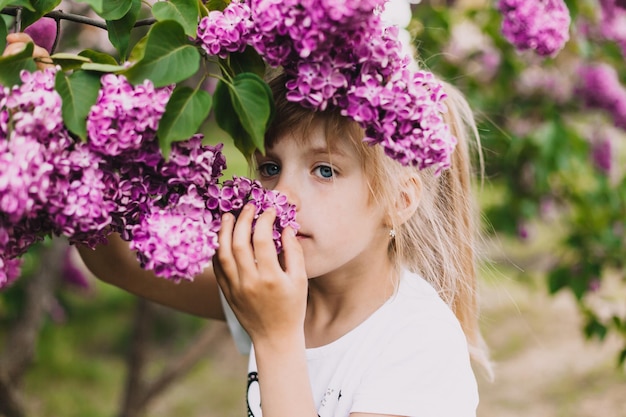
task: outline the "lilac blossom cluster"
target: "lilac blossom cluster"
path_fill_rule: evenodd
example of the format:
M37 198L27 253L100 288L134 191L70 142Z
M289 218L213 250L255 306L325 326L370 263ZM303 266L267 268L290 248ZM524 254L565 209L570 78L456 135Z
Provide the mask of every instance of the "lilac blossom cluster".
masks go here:
M564 0L499 0L498 8L503 17L501 30L505 38L521 51L531 49L541 56L553 56L561 50L569 39L569 26L572 20Z
M339 109L344 116L352 118L366 130L366 142L383 146L387 154L405 165L413 165L422 168L435 167L436 174L450 165L450 155L457 142L444 120L446 95L441 84L429 73L422 71L415 73L407 69L412 59L403 51L396 27L386 27L379 14L387 0L350 0L339 2L328 0L250 0L246 2L233 0L223 12L215 12L201 21L197 40L209 54L221 56L232 51L241 51L248 45L253 47L271 67L282 67L287 77L287 99L314 110ZM214 40L216 36L228 32L229 37L218 44Z
M61 97L53 90L56 68L31 73L22 72L22 85L0 89L0 288L9 285L20 274L20 257L35 243L47 236L66 236L70 242L92 247L105 242L110 232L118 232L135 249L144 268L151 269L159 276L175 280L191 279L208 266L218 245L217 238L222 213L229 211L235 212L246 202L251 201L262 211L273 205L280 214L276 224L276 246L280 249L280 232L288 225L296 228L294 208L282 196L262 189L258 183L239 178L219 184L219 180L226 165L221 146L203 145L201 134L173 144L169 157L164 159L155 134L171 92L171 87L156 88L148 81L134 87L121 75L103 75L98 100L90 109L87 119L87 142L78 141L65 129L61 115Z
M621 49L623 55L626 56L626 3L622 0L600 0L600 23L599 25L601 34L604 38L615 42Z
M580 82L577 92L585 101L587 106L604 110L610 114L616 127L626 130L626 88L620 82L617 71L611 66L605 63L597 63L582 66L579 70Z

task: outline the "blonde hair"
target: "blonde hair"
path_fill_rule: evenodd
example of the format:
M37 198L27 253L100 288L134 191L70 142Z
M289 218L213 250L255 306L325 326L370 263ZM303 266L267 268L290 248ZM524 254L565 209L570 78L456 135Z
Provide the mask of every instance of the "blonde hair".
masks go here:
M480 332L478 320L476 239L478 235L478 218L472 191L472 180L473 176L470 152L471 138L479 146L479 139L471 110L461 93L450 85L446 85L447 98L446 103L448 110L444 117L458 143L453 153L450 168L436 176L431 168L420 172L417 168L404 166L385 155L381 146L371 146L363 143L364 131L353 121L340 115L337 110L314 112L285 99L284 77L280 74L269 82L274 92L277 117L270 126L266 135L266 145L271 146L273 141L287 134L305 140L310 129L318 123L322 123L330 147L333 140L349 139L360 158L365 172L368 177L372 200L377 204L386 207L391 222L390 227L395 230L395 238L390 241L389 254L398 270L405 268L422 276L431 284L456 315L466 336L472 359L483 367L490 377L491 370L486 347ZM406 180L418 175L421 182L421 195L417 211L406 221L402 222L394 216L399 190L406 186Z

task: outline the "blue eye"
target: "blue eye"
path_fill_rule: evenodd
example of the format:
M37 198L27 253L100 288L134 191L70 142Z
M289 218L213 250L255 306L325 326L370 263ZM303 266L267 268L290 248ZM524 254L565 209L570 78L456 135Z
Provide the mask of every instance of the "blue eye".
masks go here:
M332 178L334 175L333 167L325 165L321 165L315 168L315 172L321 177L327 179Z
M260 176L265 177L271 177L279 174L280 172L280 168L277 164L271 163L264 163L259 166L258 169Z

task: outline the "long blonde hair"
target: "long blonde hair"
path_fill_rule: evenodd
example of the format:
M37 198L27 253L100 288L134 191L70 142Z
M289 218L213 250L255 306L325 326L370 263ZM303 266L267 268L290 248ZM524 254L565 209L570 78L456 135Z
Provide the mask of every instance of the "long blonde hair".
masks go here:
M390 241L389 254L398 270L405 268L417 273L429 282L453 311L458 319L466 336L472 359L492 375L486 347L480 332L478 320L476 242L478 234L478 217L472 191L472 171L470 143L480 144L471 109L462 95L450 85L446 85L447 98L446 103L448 110L444 117L458 143L452 156L451 167L436 176L432 170L420 171L413 167L405 167L385 155L381 146L371 146L363 143L364 131L354 121L342 116L336 110L315 112L286 100L283 75L278 75L269 82L275 97L276 117L266 133L266 145L270 147L274 140L286 134L305 139L311 128L318 123L323 123L327 141L349 139L360 158L365 172L368 177L372 200L377 204L386 207L396 236ZM418 208L411 218L401 223L394 215L398 193L408 178L417 175L421 181L421 195Z

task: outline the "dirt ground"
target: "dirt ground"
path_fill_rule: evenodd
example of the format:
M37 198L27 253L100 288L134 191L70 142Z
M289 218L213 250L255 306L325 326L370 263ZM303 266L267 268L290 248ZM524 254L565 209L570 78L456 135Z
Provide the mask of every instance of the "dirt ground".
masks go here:
M581 330L581 320L572 295L568 293L562 293L550 298L543 289L515 282L495 281L482 285L482 310L484 334L491 349L495 365L496 380L491 384L480 377L481 403L478 412L479 417L519 417L523 416L542 417L590 417L595 416L626 417L626 371L617 368L617 356L623 342L613 335L602 342L584 339Z

